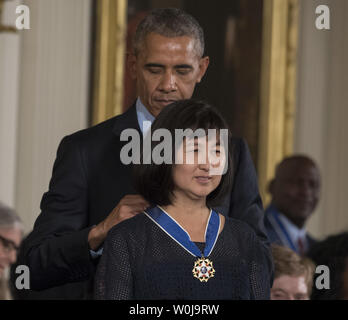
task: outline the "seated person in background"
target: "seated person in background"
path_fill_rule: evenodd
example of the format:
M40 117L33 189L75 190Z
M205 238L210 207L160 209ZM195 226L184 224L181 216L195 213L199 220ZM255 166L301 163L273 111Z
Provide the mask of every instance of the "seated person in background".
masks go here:
M271 292L271 300L309 300L312 288L313 282L314 264L310 259L301 257L292 250L286 247L273 244L271 245L275 271L275 276Z
M298 155L294 155L283 160L276 168L275 178L270 182L269 189L272 197L270 206L266 209L264 222L270 242L288 247L299 254L303 256L316 241L307 233L305 225L309 218L316 208L319 199L320 187L320 175L319 170L314 161L306 156Z
M245 222L224 216L212 210L226 194L233 175L231 160L233 156L229 151L230 135L226 123L213 107L205 103L191 100L182 100L168 106L158 115L151 128L152 133L156 133L157 129L167 129L173 141L168 149L163 153L165 158L171 160L173 164L163 163L157 165L152 157L151 164L140 164L135 166L134 177L138 192L152 205L144 212L113 227L108 234L104 246L104 250L97 271L95 282L96 299L270 299L270 262L256 233ZM191 129L196 133L176 142L175 129ZM150 152L152 156L164 146L168 146L168 141L152 141ZM216 129L216 139L207 139L208 129ZM221 164L227 164L227 172L215 171ZM227 139L221 139L221 129L225 129ZM181 164L176 161L179 154L183 155ZM196 136L197 129L201 129L204 135ZM190 156L193 161L188 164Z
M324 288L320 289L315 286L313 287L313 291L311 296L311 300L348 300L348 231L340 234L330 236L326 239L315 244L308 253L308 255L316 265L324 265L328 267L330 276L329 281L329 289ZM321 275L320 273L315 275L315 282L317 277Z
M0 203L0 300L6 300L11 299L11 296L8 284L8 275L7 275L10 265L16 262L17 256L17 251L21 241L23 233L23 227L20 218L16 214L14 210Z

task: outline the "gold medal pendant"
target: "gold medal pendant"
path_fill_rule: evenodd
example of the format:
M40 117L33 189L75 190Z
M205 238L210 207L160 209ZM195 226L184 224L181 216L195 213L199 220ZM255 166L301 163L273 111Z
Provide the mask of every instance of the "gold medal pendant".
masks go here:
M194 263L194 267L192 271L193 272L193 276L198 279L202 282L207 282L210 278L214 277L215 271L212 261L203 257L201 258L200 258Z

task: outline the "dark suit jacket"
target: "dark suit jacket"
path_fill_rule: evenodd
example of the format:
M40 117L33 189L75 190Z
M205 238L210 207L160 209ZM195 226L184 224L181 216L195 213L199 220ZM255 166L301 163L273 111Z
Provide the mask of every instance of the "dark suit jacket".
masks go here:
M35 223L34 228L22 245L22 261L30 267L31 289L40 290L69 283L92 279L94 273L97 260L91 258L87 238L91 227L97 224L105 218L125 195L135 193L131 181L131 166L123 165L120 160L120 151L125 142L121 142L119 137L122 130L128 128L136 128L140 133L135 105L125 113L91 128L80 131L64 138L59 145L48 192L44 194L41 203L41 213ZM244 140L235 138L232 142L235 175L232 189L219 211L223 214L246 221L253 228L264 245L266 254L269 255L268 242L263 222L263 211L262 204L259 194L256 174L247 145ZM272 273L272 262L269 268Z
M282 239L279 236L270 220L271 210L278 210L270 205L266 210L265 212L264 219L264 224L267 232L268 238L271 243L273 243L284 246L289 246L288 243L284 243ZM312 236L307 233L306 235L306 239L308 243L308 251L317 241Z

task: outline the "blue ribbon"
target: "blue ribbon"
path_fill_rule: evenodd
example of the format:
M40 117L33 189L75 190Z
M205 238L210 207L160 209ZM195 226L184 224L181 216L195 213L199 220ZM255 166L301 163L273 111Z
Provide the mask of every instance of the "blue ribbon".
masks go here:
M145 210L145 213L164 230L167 234L188 251L193 255L199 257L203 256L201 252L194 242L192 242L187 232L168 214L163 210L157 206L150 209ZM203 253L204 257L208 257L213 249L217 239L219 231L220 225L220 219L218 214L213 210L211 210L205 235L205 247Z

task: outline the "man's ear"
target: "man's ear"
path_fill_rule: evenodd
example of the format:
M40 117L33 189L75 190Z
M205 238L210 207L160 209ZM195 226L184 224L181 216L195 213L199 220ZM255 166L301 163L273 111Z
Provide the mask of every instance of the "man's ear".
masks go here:
M273 179L269 182L267 190L271 195L273 195L274 189L275 179Z
M208 67L210 61L208 56L207 56L200 58L199 67L199 74L197 79L197 83L200 83L202 79L205 74Z
M136 67L137 58L136 57L133 53L127 53L126 58L126 65L130 75L133 80L136 80L137 76Z

